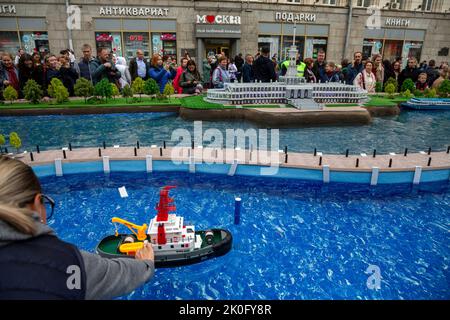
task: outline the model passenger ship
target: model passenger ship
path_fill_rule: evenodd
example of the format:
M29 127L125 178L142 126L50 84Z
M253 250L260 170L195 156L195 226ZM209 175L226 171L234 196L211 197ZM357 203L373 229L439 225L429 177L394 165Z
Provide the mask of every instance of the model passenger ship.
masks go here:
M104 257L110 258L125 257L134 257L135 253L144 246L144 241L150 242L154 250L156 267L169 267L190 264L202 261L212 257L220 256L226 254L232 248L232 237L229 231L221 229L213 229L205 231L195 231L195 226L191 225L184 225L184 218L170 212L176 211L176 207L173 203L174 199L169 197L169 192L174 186L167 186L161 189L160 194L159 202L156 207L157 215L150 221L149 225L145 224L140 226L116 217L112 218L112 222L121 224L129 228L132 234L119 234L116 226L116 231L114 235L106 236L97 246L96 252Z

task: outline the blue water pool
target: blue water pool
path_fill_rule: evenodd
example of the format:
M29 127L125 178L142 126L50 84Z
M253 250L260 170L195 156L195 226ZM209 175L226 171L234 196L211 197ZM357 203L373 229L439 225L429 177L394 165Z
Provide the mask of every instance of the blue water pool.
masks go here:
M73 146L100 146L104 140L109 144L134 145L138 139L143 145L161 144L163 140L170 141L173 130L184 127L192 132L193 122L182 120L173 113L143 113L137 114L86 115L74 116L38 116L16 117L0 117L0 133L7 134L12 131L17 131L22 140L25 149L31 150L36 145L40 145L42 149L66 147L70 141ZM402 152L406 147L411 151L426 150L429 146L436 150L441 150L450 144L450 112L441 111L431 112L423 112L405 111L398 116L385 118L375 118L371 125L351 127L323 127L284 129L280 129L280 149L287 145L291 151L311 152L314 148L327 153L343 153L348 147L352 153L363 152L370 153L374 147L379 153ZM248 122L239 121L233 122L220 121L216 122L203 122L203 129L216 128L223 132L230 128L237 128L248 129L257 127Z
M157 173L149 174L113 173L108 176L101 174L69 175L41 179L45 192L55 198L57 203L54 219L50 224L61 238L92 252L98 240L115 230L109 220L116 215L140 224L145 223L155 214L154 207L158 199L158 190L163 185L175 185L179 187L171 192L175 198L178 213L201 229L219 227L228 228L234 235L234 248L227 255L194 265L169 269L158 269L152 281L122 299L450 299L450 189L448 184L422 184L418 189L406 184L373 188L364 185L332 184L327 186L301 181L180 173ZM366 284L369 275L364 273L370 264L379 267L382 278L379 290L369 289ZM234 196L241 196L243 203L241 225L233 225ZM120 198L117 187L127 187L129 198Z

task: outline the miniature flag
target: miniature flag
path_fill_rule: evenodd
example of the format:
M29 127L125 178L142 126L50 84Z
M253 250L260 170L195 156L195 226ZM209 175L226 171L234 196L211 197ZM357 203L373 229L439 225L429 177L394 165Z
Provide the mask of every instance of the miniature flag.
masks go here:
M123 198L128 197L128 194L126 190L125 186L118 188L118 190L120 194L121 197Z

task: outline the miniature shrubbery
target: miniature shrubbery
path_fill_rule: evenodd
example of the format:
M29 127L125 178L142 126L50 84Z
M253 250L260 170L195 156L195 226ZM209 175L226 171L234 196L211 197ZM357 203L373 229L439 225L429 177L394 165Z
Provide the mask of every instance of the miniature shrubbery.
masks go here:
M42 98L43 96L43 91L40 86L35 80L31 79L26 82L26 83L23 89L25 99L29 101L34 104L38 104Z
M9 141L10 145L17 149L17 153L19 153L19 150L22 144L21 140L17 133L15 132L11 132L9 136Z
M385 86L385 92L387 93L389 98L392 99L394 96L395 91L395 87L393 83L390 83Z
M47 90L50 97L55 98L57 103L62 103L68 101L69 93L67 89L63 84L58 78L53 78Z
M133 97L133 92L130 86L130 85L126 84L122 90L122 98L123 96L128 104L128 99L129 97Z
M153 95L157 94L160 90L158 85L156 81L155 80L150 78L151 79L146 80L144 84L143 90L146 95Z
M445 79L440 85L438 89L438 92L441 97L446 97L450 95L450 81L449 79Z
M81 77L76 82L74 87L74 91L75 95L80 97L84 97L84 100L86 104L87 102L87 98L93 95L94 91L94 87L90 81L86 79Z
M175 92L173 85L169 83L167 83L163 91L163 95L165 95L170 101L171 95L173 95Z
M386 88L389 84L393 84L394 86L394 92L398 92L398 83L396 79L392 77L389 77L389 78L384 85L384 91L387 92L386 89Z
M403 83L401 87L401 92L406 92L404 91L409 90L410 92L414 92L415 88L415 85L412 79L408 78Z
M14 103L12 102L18 98L18 94L16 90L10 85L4 89L3 94L4 99L10 101L11 104Z
M94 94L97 96L102 98L103 100L104 98L106 103L109 97L110 99L112 95L112 88L109 81L105 78L103 79L95 85L94 90Z
M144 82L142 78L138 77L132 82L132 83L131 87L134 94L139 94L139 98L141 102L141 96L144 92Z

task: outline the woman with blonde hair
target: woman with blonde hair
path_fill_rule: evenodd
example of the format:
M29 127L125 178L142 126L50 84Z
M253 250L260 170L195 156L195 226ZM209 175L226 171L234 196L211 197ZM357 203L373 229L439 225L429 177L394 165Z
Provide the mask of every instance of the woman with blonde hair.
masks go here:
M162 57L158 54L154 54L151 60L151 66L149 70L149 77L155 80L157 83L159 87L160 91L160 93L163 93L165 87L167 83L168 83L172 76L171 75L170 68L168 65L164 65Z
M449 79L450 73L450 71L448 65L444 65L444 66L439 72L439 77L433 82L432 87L432 88L437 89L439 88L443 81Z
M55 233L46 223L52 216L55 204L53 200L44 194L38 180L31 167L17 160L0 155L0 299L108 299L128 293L143 284L151 278L154 272L154 257L151 245L146 243L143 249L137 252L135 259L124 258L108 259L80 250L73 245L60 240ZM51 211L47 212L47 205Z

